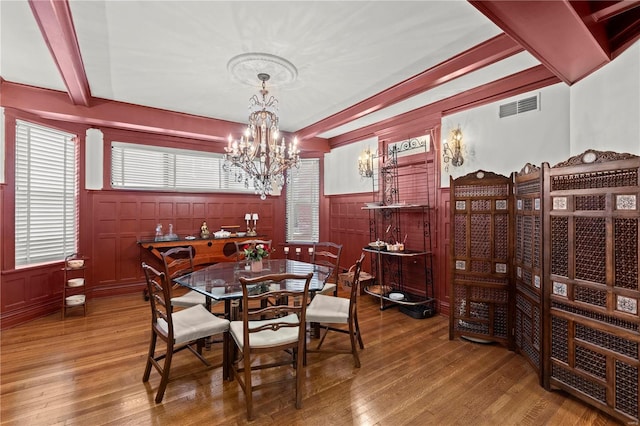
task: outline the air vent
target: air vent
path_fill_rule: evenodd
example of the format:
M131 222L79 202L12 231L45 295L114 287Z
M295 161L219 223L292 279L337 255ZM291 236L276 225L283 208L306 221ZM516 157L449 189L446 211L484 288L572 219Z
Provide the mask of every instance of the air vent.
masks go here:
M539 99L540 95L538 95L511 102L506 104L499 105L499 117L502 118L519 114L530 111L538 110L540 104Z

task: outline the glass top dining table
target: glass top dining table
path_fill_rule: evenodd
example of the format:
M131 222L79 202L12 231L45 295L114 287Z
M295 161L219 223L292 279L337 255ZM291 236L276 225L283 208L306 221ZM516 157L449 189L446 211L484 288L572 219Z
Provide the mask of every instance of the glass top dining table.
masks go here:
M259 272L252 272L244 260L237 262L223 262L214 264L174 279L175 283L206 295L207 306L210 310L211 300L220 301L225 301L225 313L230 319L234 319L230 307L230 301L242 299L242 288L238 278L243 277L250 278L272 274L290 273L304 275L313 271L313 275L309 287L310 292L320 291L333 271L331 267L287 259L263 259L263 269Z

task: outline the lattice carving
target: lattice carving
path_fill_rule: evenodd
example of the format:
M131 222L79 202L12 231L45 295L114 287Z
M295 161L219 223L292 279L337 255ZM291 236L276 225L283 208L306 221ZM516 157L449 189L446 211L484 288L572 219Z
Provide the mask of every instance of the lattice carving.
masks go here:
M551 351L551 357L568 364L568 321L558 317L552 316L552 328Z
M562 276L568 277L568 217L551 217L551 224L551 273Z
M504 196L508 196L508 185L489 185L485 186L465 185L461 185L460 187L456 187L455 194L456 197L487 197Z
M615 367L616 388L615 397L615 408L620 411L636 419L638 418L638 410L640 394L638 386L638 367L630 365L620 360L615 360Z
M633 290L640 291L638 280L638 236L639 219L627 218L614 218L614 240L615 286Z
M583 340L592 344L629 357L638 360L638 343L631 340L620 337L607 332L598 330L578 323L575 328L576 338Z
M542 244L541 240L542 236L541 231L541 220L540 216L534 216L534 228L532 237L533 241L533 249L532 266L535 268L541 268L541 250Z
M491 216L487 214L471 214L471 237L470 254L472 258L491 258L490 246L490 242L487 237L487 236L491 235Z
M504 278L488 277L489 276L484 277L480 277L475 275L471 275L456 273L454 277L456 281L465 281L481 284L493 284L506 285L508 284L508 280Z
M522 238L525 242L523 249L523 254L522 263L530 267L532 264L532 250L533 248L531 242L533 239L532 233L533 229L532 223L533 221L533 216L526 216L521 219L523 219Z
M454 239L454 253L455 257L467 257L467 248L466 244L467 240L467 216L462 214L456 214L454 217L454 224L455 228Z
M525 232L524 227L524 216L518 215L516 218L516 241L515 254L515 258L518 263L523 263L523 244L526 239L524 236Z
M492 201L484 199L486 200L472 200L471 203L471 210L474 211L487 211L491 209L491 202Z
M612 325L632 331L638 332L638 325L631 321L627 321L613 316L600 313L570 305L558 302L552 302L552 308L560 310L569 313L571 313L608 324Z
M606 356L603 355L596 352L580 346L577 346L575 356L575 365L576 367L601 379L606 378Z
M575 209L578 211L601 211L605 210L606 204L606 197L603 195L587 195L583 196L575 196Z
M605 387L594 381L588 380L558 365L554 364L552 367L552 377L566 384L570 387L578 390L592 398L602 403L606 403L606 387Z
M598 283L606 284L606 268L605 261L606 237L605 218L575 217L575 258L576 256L575 275L576 278Z
M506 261L508 257L509 239L509 217L505 214L496 214L494 217L494 247L496 259Z
M574 300L589 304L595 306L602 307L606 307L607 292L604 290L599 290L583 286L575 285L574 288Z
M599 171L588 173L582 173L570 175L564 175L554 176L551 181L551 188L553 191L564 190L590 189L597 188L608 188L634 186L638 185L638 169L632 169L630 170L621 170Z

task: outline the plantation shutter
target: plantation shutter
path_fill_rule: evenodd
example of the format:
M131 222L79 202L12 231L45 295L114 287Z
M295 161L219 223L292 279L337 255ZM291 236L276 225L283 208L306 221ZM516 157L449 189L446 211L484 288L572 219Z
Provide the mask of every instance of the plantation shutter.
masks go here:
M15 204L15 265L20 266L38 263L63 260L68 255L75 253L77 248L77 203L78 189L76 137L70 134L19 120L16 123Z
M319 159L301 159L299 165L299 170L293 172L289 169L288 173L291 181L286 186L287 205L286 210L286 236L287 242L318 242L319 238L319 198L320 194L319 181Z

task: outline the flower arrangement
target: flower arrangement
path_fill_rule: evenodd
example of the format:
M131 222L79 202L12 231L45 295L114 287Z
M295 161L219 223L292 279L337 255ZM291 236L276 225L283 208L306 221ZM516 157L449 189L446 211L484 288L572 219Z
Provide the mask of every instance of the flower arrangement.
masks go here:
M250 261L258 261L268 257L270 253L269 248L267 245L260 243L259 244L251 243L252 244L247 244L243 247L243 251L246 259Z

